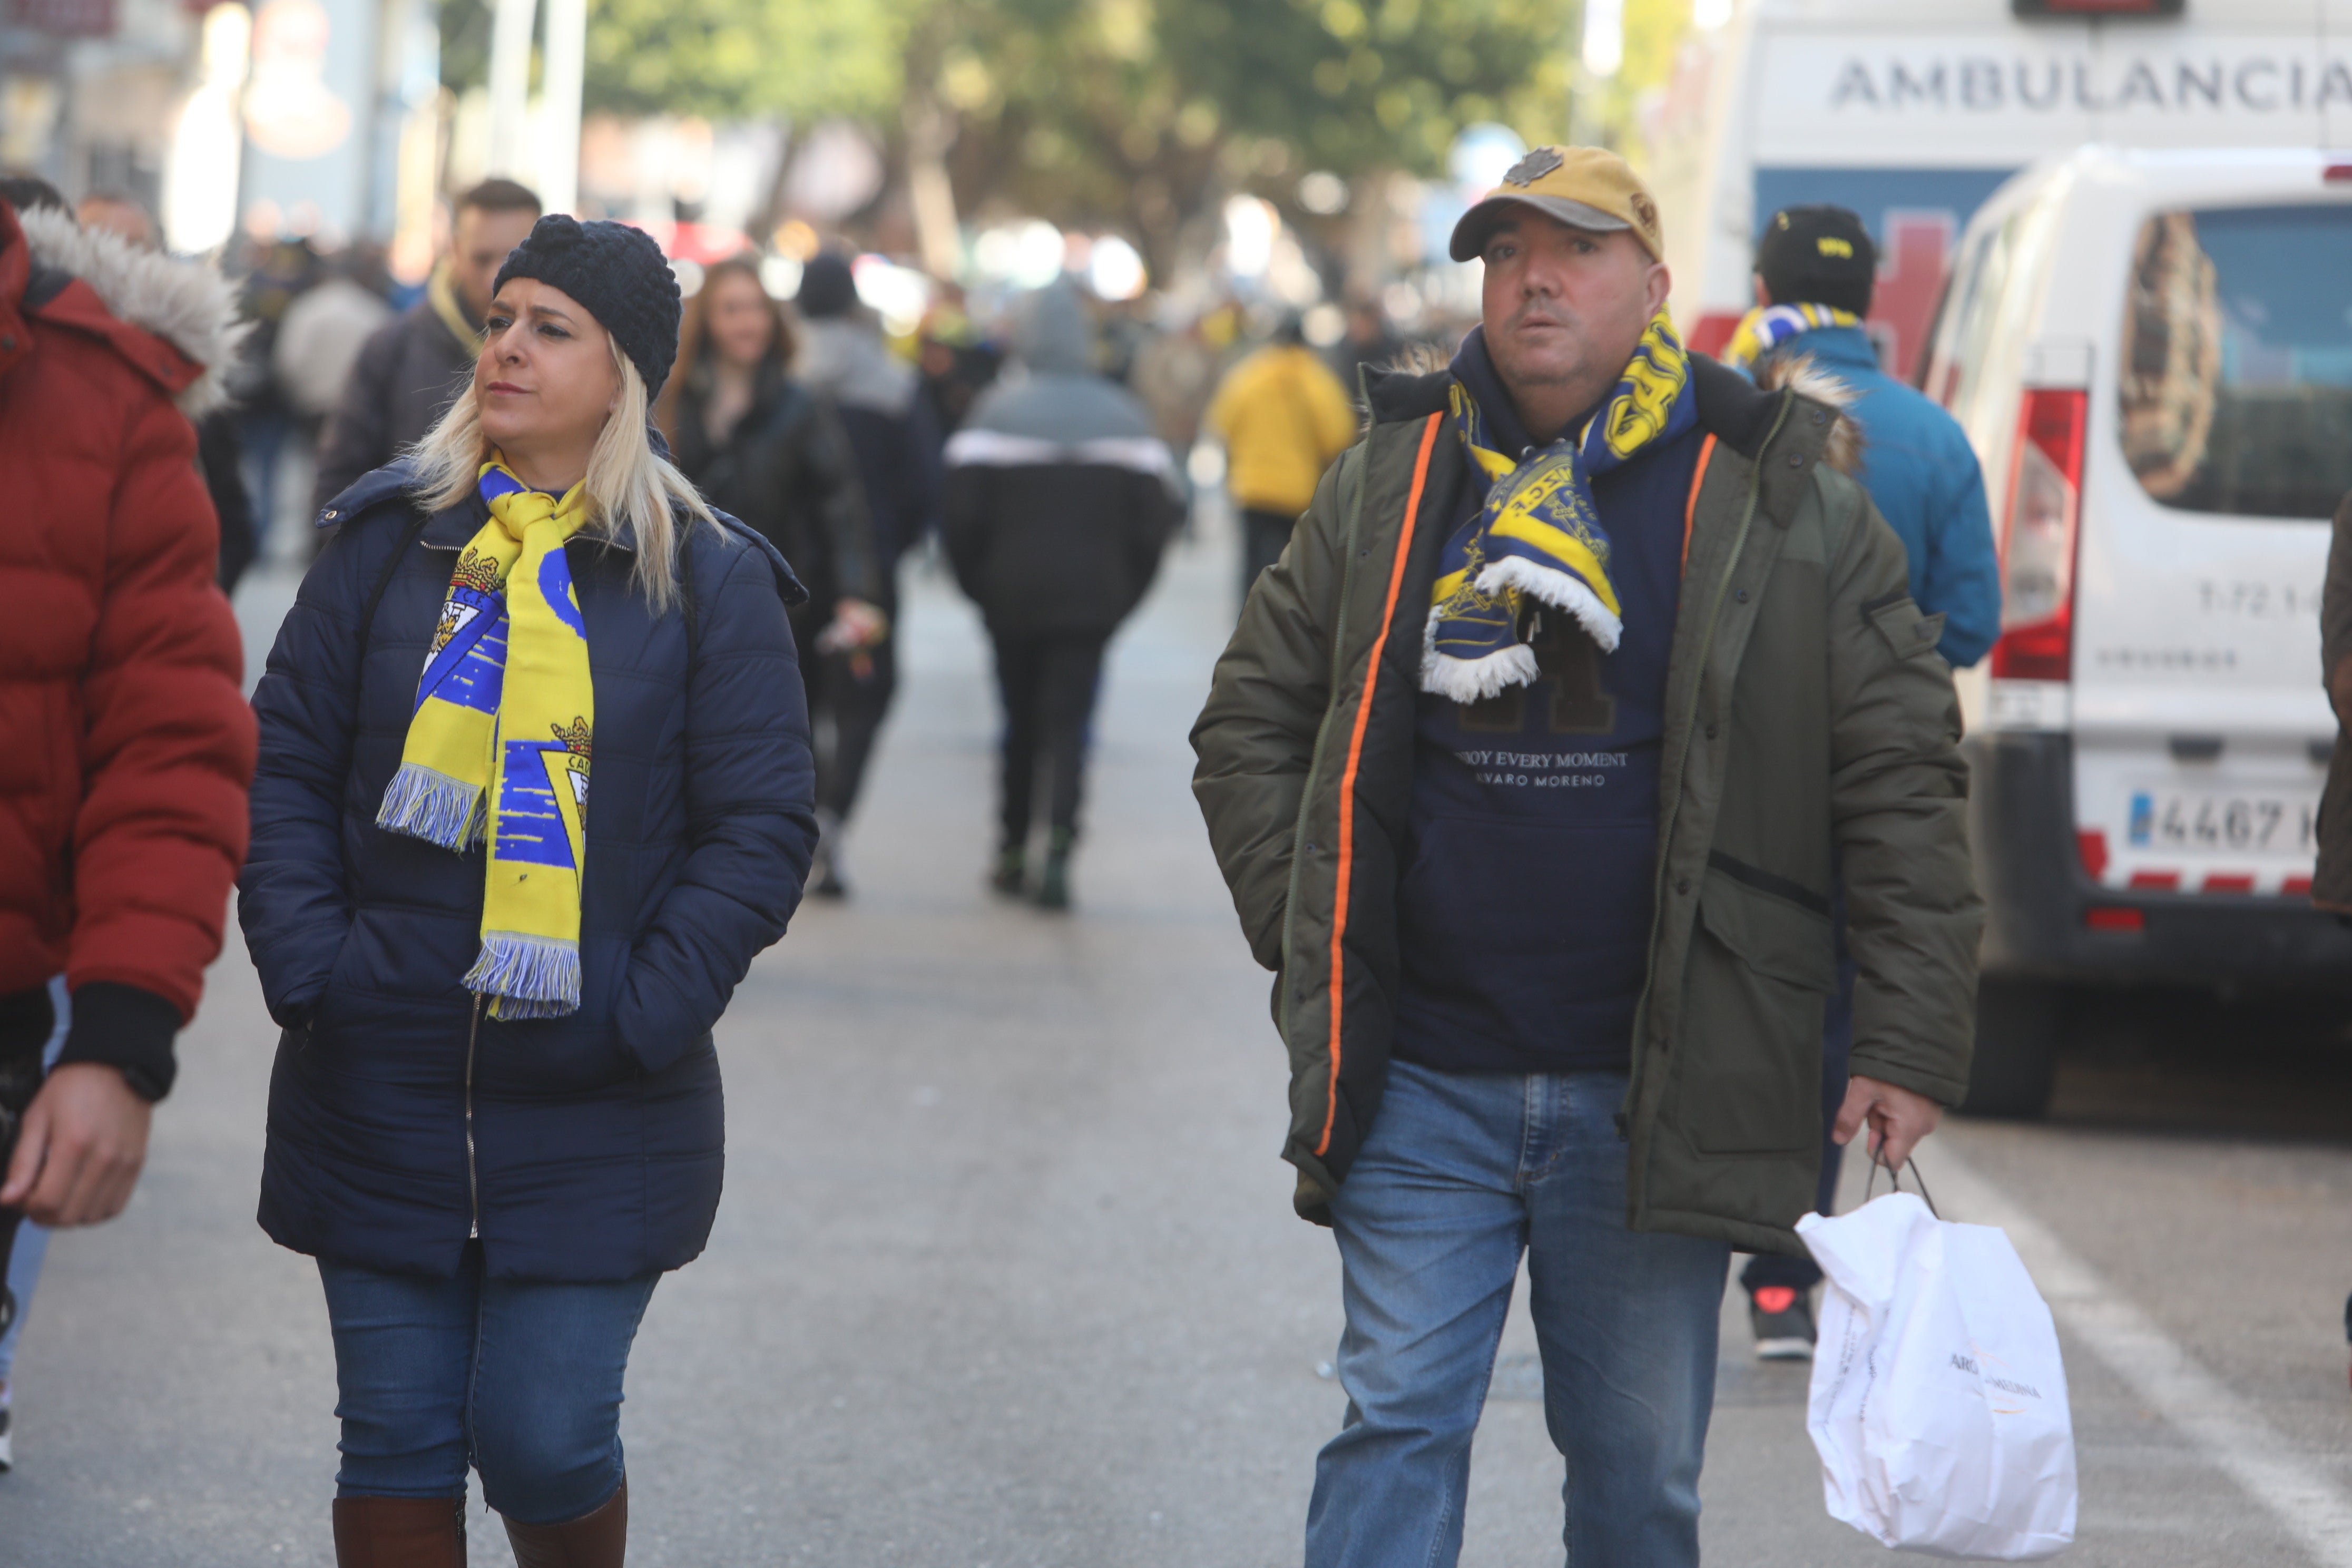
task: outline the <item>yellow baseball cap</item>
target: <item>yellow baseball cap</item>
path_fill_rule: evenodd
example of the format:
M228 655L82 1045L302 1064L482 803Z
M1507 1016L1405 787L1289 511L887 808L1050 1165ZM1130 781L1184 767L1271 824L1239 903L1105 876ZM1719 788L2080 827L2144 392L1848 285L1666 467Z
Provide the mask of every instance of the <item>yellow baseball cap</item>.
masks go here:
M1625 160L1603 148L1574 146L1540 146L1530 151L1505 174L1502 183L1466 211L1453 230L1448 252L1456 262L1478 257L1487 237L1515 205L1530 207L1568 226L1597 232L1631 231L1655 261L1663 258L1663 237L1656 202Z

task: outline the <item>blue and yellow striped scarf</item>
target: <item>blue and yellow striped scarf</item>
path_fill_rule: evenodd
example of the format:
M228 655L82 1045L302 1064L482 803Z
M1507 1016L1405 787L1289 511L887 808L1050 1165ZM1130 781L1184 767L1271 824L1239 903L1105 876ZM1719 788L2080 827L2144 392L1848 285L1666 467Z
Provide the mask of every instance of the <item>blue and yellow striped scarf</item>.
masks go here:
M384 793L377 825L460 853L488 841L480 952L461 984L490 998L490 1015L504 1020L559 1016L577 1011L581 994L579 940L585 809L594 704L585 627L563 545L588 518L583 489L576 485L561 498L530 489L496 457L480 469L479 489L492 516L460 553L420 680L401 766Z
M1723 362L1733 368L1747 371L1780 344L1806 331L1828 327L1852 327L1861 325L1864 319L1843 309L1819 303L1799 303L1755 308L1740 320L1724 350Z
M1517 460L1490 445L1487 419L1458 378L1451 387L1452 413L1486 496L1476 527L1448 541L1433 592L1421 676L1422 689L1466 705L1538 678L1536 656L1519 635L1520 614L1530 599L1574 616L1604 652L1613 651L1622 632L1622 607L1609 575L1610 543L1590 489L1591 479L1623 463L1647 446L1686 431L1697 419L1687 356L1664 311L1650 321L1619 385L1583 427Z

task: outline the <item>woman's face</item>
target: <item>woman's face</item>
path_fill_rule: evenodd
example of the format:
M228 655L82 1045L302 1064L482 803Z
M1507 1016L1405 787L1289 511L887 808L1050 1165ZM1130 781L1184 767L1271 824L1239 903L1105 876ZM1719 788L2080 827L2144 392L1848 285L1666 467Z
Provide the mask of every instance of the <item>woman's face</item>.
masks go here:
M476 367L474 384L485 434L513 458L535 452L552 454L592 447L617 401L618 377L606 331L572 297L536 279L512 279L498 291L486 316L486 342Z
M721 274L709 285L706 321L711 344L721 360L745 369L757 363L768 353L775 330L774 308L757 279L732 270Z

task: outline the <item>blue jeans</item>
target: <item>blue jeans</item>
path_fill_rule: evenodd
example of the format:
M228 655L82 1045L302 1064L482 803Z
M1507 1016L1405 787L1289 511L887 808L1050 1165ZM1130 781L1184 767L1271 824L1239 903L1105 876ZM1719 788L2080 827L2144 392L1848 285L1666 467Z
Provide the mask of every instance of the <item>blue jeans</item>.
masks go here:
M526 1524L561 1523L593 1511L616 1491L624 1474L618 1419L628 1352L658 1275L614 1283L554 1283L484 1279L480 1245L474 1242L452 1279L383 1273L324 1259L319 1260L336 1352L341 1438L338 1496L463 1497L469 1465L481 1474L485 1501L506 1517Z
M19 1221L8 1256L5 1288L16 1296L16 1313L5 1333L0 1333L0 1391L5 1391L11 1381L16 1351L43 1267L50 1236L49 1230L27 1219ZM54 1067L68 1032L71 1016L71 999L62 974L47 982L55 1020L51 1035L44 1046L42 1060L45 1070Z
M1331 1209L1343 1266L1346 1324L1336 1371L1350 1400L1343 1431L1321 1450L1307 1529L1307 1568L1437 1568L1459 1558L1471 1449L1523 1249L1528 1258L1532 1313L1543 1361L1547 1427L1566 1462L1564 1543L1574 1568L1666 1568L1697 1563L1698 1479L1714 1389L1719 1310L1730 1250L1721 1243L1626 1228L1626 1146L1613 1126L1627 1087L1625 1074L1455 1075L1395 1061L1376 1121Z

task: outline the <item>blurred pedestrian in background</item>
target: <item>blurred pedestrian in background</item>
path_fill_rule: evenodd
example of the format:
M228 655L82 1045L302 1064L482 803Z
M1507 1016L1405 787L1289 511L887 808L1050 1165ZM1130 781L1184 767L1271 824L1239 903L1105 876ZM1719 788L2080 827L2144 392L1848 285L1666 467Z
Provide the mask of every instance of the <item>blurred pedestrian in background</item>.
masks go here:
M712 504L754 527L782 552L810 595L791 616L816 748L817 801L841 800L831 775L839 762L838 699L864 695L851 660L861 654L870 663L889 642L890 626L856 456L835 412L788 374L796 344L787 311L769 296L751 260L733 258L712 264L685 312L677 365L656 411L676 463ZM821 842L819 874L812 878L812 891L845 895L839 856ZM836 837L840 822L820 805L820 823ZM870 749L871 725L856 731Z
M1392 331L1387 314L1377 300L1360 296L1347 302L1344 334L1329 352L1332 364L1352 399L1357 394L1363 371L1390 369L1408 345Z
M254 721L241 696L242 643L215 577L220 551L212 508L196 469L195 420L220 403L239 333L232 289L215 272L79 226L53 190L16 180L0 184L0 468L8 495L0 563L15 590L0 636L0 1269L15 1294L1 1299L0 1470L13 1463L9 1382L17 1332L46 1237L28 1234L23 1268L8 1257L21 1215L39 1226L80 1226L112 1218L127 1204L142 1166L152 1105L173 1086L174 1037L199 1004L205 969L220 950L227 889L247 845L246 792L254 768Z
M412 457L362 479L331 506L340 530L307 575L255 695L263 755L239 915L271 1016L284 1029L272 1089L259 1219L273 1240L317 1258L335 1345L342 1444L333 1521L339 1563L459 1568L469 1464L524 1564L619 1568L628 1507L618 1417L628 1351L657 1279L701 1252L719 1201L722 1095L711 1030L754 956L780 936L799 898L814 837L807 727L786 609L802 593L770 543L719 520L648 441L649 407L671 369L681 308L669 264L642 230L550 216L497 272L477 375Z
M321 259L307 237L281 237L247 242L241 309L253 329L244 339L229 385L250 505L257 553L265 547L284 494L280 482L289 463L299 471L301 426L276 375L274 349L278 331L294 301L317 283L322 274Z
M365 279L372 270L381 271L373 256L356 246L325 260L320 280L288 307L272 350L273 372L289 407L315 440L341 401L366 344L394 315L383 295Z
M511 250L524 240L541 212L541 201L531 190L509 179L493 178L467 190L456 202L449 252L434 267L424 300L374 331L363 343L321 436L311 500L313 515L360 477L388 463L422 438L465 388L480 349L482 326L495 276Z
M1090 325L1076 289L1063 280L1024 297L1018 309L1013 349L1026 375L985 394L947 448L946 546L960 584L979 606L992 638L1003 716L998 847L991 885L1008 896L1029 892L1043 909L1066 909L1089 731L1106 642L1148 590L1179 510L1171 458L1135 397L1094 371ZM1027 851L1041 795L1048 838L1042 871L1030 880Z
M1813 1201L1823 1005L1833 967L1829 897L1842 853L1861 976L1853 1081L1835 1124L1898 1166L1966 1088L1980 915L1967 848L1958 708L1934 629L1907 597L1902 547L1852 478L1853 434L1830 405L1756 385L1682 346L1664 309L1670 287L1656 203L1624 161L1601 149L1537 147L1454 228L1451 256L1483 260L1483 319L1443 374L1374 377L1369 433L1317 495L1288 552L1255 584L1194 733L1197 795L1255 956L1279 975L1276 1009L1293 1059L1291 1161L1300 1214L1336 1229L1347 1317L1336 1366L1349 1410L1320 1457L1306 1531L1308 1568L1450 1565L1459 1558L1471 1448L1522 1255L1542 1354L1547 1427L1566 1460L1566 1539L1571 1561L1664 1567L1698 1562L1698 1489L1730 1247L1802 1252L1792 1226ZM1723 585L1681 613L1691 579Z
M1882 370L1864 325L1874 294L1877 258L1874 243L1857 214L1838 206L1814 205L1786 208L1769 220L1756 257L1756 308L1743 319L1726 349L1726 362L1755 377L1769 362L1807 362L1847 388L1844 410L1862 430L1864 487L1906 548L1911 591L1923 613L1945 616L1937 648L1953 668L1972 667L1989 651L2000 630L2000 606L1999 569L1979 461L1958 423L1927 396Z
M1906 550L1910 594L1923 614L1944 617L1937 648L1951 667L1965 668L1981 660L2000 631L2000 584L1980 466L1958 423L1929 399L1883 371L1863 324L1872 306L1876 273L1875 247L1857 214L1831 205L1785 208L1769 220L1755 259L1758 307L1744 318L1727 348L1727 362L1755 375L1778 376L1837 405L1862 430L1862 483ZM1808 1359L1817 1336L1810 1293L1822 1277L1811 1257L1759 1253L1741 1271L1758 1355L1762 1359ZM1843 1152L1830 1134L1846 1088L1846 1065L1853 1037L1854 963L1846 948L1843 896L1837 898L1838 976L1823 1030L1822 1166L1816 1198L1818 1212L1832 1214Z
M225 594L231 595L257 553L257 536L251 504L246 487L236 410L226 397L194 418L198 464L217 520L220 542L217 579ZM75 213L84 229L112 233L140 250L160 251L158 230L145 208L126 194L100 191L84 198Z
M891 634L901 605L897 583L899 561L930 527L940 500L941 437L915 369L889 351L875 313L859 301L850 262L839 254L824 251L806 263L796 303L803 321L793 374L831 407L849 439L866 507L871 567L865 604L880 612L877 622L854 615L824 646L804 650L803 657L823 660L826 701L818 812L823 832L811 891L841 898L848 892L843 839L896 689L898 637Z
M994 381L1003 359L998 348L985 339L969 315L962 289L952 282L941 282L939 294L923 317L918 332L918 365L935 430L942 440L960 427L977 396Z
M1206 413L1218 384L1223 357L1204 338L1200 316L1185 311L1138 349L1129 384L1151 415L1154 426L1173 457L1189 518L1194 497L1189 458L1200 439Z
M1299 321L1294 318L1281 325L1275 341L1244 358L1226 375L1206 414L1207 424L1224 444L1227 458L1225 485L1240 511L1242 526L1242 593L1244 597L1261 572L1279 558L1329 462L1356 440L1360 423L1355 403L1318 356L1307 347Z

